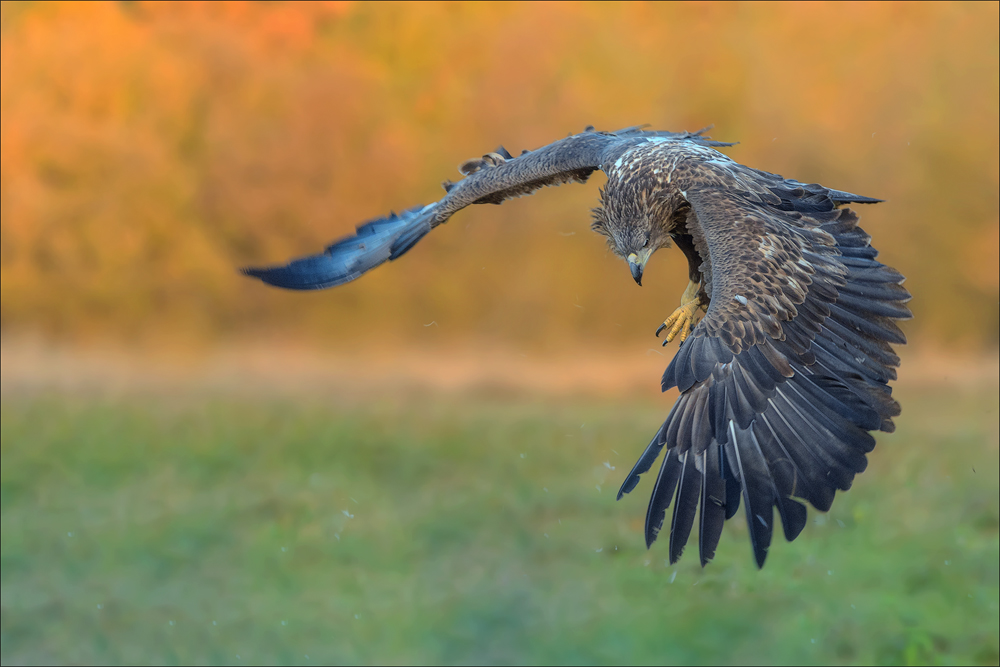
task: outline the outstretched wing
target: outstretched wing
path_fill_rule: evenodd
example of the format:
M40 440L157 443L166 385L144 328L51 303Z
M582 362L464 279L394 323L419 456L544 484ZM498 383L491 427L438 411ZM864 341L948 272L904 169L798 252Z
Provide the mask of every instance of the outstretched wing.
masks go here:
M371 221L359 226L355 234L336 241L319 254L295 260L286 265L243 269L244 273L279 287L302 290L327 288L349 282L386 261L400 257L432 229L448 220L454 213L472 204L499 204L507 199L530 194L542 187L572 182L585 182L592 173L637 143L667 139L691 142L708 146L725 146L730 144L712 141L702 136L704 130L694 133L655 132L632 128L613 133L599 132L589 129L515 158L502 148L481 158L465 162L460 168L465 177L456 183L444 182L446 196L437 202Z
M864 470L875 441L868 430L893 431L892 417L900 413L889 386L899 361L890 344L906 342L894 320L910 318L902 275L875 260L877 254L854 212L836 205L879 201L749 170L735 164L737 179L725 184L715 177L690 184L684 194L691 207L687 228L711 270L710 304L706 315L678 351L662 378L663 390L676 386L682 395L623 485L618 497L632 490L666 445L668 450L654 487L645 523L647 546L655 540L674 499L669 552L671 563L680 557L698 514L700 518L699 548L703 565L714 556L724 521L736 513L742 496L756 563L762 567L772 538L775 506L787 540L792 541L806 524L806 507L796 499L804 499L823 512L830 508L836 489L848 490L856 474Z

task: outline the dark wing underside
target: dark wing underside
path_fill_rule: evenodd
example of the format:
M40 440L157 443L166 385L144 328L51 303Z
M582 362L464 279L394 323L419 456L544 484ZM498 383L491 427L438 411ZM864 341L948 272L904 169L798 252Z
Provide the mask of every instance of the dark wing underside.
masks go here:
M630 147L652 139L672 139L707 146L726 146L731 144L711 141L697 133L677 133L645 131L638 128L631 128L612 133L598 132L591 129L513 158L502 147L480 159L467 161L461 168L466 177L456 183L445 182L446 196L438 202L368 222L358 227L356 233L332 243L323 253L295 260L285 265L242 269L245 274L279 287L301 290L322 289L346 283L388 260L394 260L405 253L433 228L447 221L454 213L472 204L501 204L504 200L529 194L543 187L572 182L584 182L609 159L613 160Z
M711 303L705 316L679 350L663 375L662 389L677 387L682 395L624 483L618 497L632 490L666 445L667 450L650 499L646 523L647 546L655 540L673 501L669 553L671 563L678 559L698 518L701 564L713 559L724 521L735 514L742 498L756 563L762 567L773 535L775 507L787 540L792 541L806 524L805 500L823 512L830 508L836 489L848 490L856 474L866 469L866 455L876 444L868 430L893 431L892 417L900 413L889 386L899 361L890 344L906 342L894 320L909 318L902 275L880 263L855 213L836 204L877 200L800 184L767 174L743 190L692 186L685 192L693 210L687 226L704 239L712 269Z

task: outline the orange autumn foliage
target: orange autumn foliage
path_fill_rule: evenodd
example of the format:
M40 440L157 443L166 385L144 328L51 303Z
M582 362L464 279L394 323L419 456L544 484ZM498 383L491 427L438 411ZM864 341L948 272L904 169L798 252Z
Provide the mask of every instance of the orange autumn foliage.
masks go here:
M907 275L915 319L905 325L910 337L979 347L997 344L998 330L998 4L568 4L142 3L4 3L2 18L0 314L3 331L36 330L60 337L192 336L212 340L266 331L303 340L337 342L474 338L540 346L649 339L658 321L672 310L687 278L680 252L654 259L642 291L587 227L601 175L585 186L568 186L502 205L465 211L402 259L345 288L307 295L269 290L236 274L236 267L310 253L371 217L439 198L441 180L458 177L454 165L503 144L515 154L592 125L608 130L645 122L667 130L695 129L714 122L718 139L742 141L727 154L751 166L889 201L862 210L863 224L886 260Z

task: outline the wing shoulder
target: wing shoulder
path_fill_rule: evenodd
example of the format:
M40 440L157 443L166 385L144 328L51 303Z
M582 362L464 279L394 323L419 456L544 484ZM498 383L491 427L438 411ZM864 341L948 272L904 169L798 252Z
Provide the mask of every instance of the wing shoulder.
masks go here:
M438 216L441 222L458 210L472 204L498 204L507 199L533 193L539 188L573 182L585 182L593 172L599 169L605 169L624 153L633 148L650 142L669 141L691 146L725 146L733 144L713 141L703 135L708 128L695 132L679 133L648 131L640 127L627 128L616 132L600 132L588 127L585 131L514 157L501 146L498 150L465 162L459 168L466 177L456 183L444 183L448 195L442 200Z

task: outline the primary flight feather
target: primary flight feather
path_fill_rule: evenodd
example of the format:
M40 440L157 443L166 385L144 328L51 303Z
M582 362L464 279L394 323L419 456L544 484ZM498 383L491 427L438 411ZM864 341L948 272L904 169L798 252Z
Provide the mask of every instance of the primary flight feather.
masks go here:
M711 141L703 133L656 132L633 128L611 133L588 130L513 158L504 148L461 164L462 180L443 184L448 194L437 202L368 222L321 253L274 267L244 269L244 273L276 286L298 290L321 289L349 282L384 262L402 256L427 233L470 204L498 204L546 186L585 181L598 168L608 176L592 226L625 261L640 286L645 265L654 251L675 244L688 259L690 281L679 306L655 332L666 331L664 344L678 337L682 344L662 377L662 390L678 387L680 397L624 482L617 497L630 492L666 448L652 492L644 528L647 547L655 541L672 503L668 559L678 560L697 521L699 554L703 565L713 558L725 521L736 514L742 499L756 564L762 568L773 536L775 508L786 539L793 540L807 523L804 500L823 512L830 509L836 490L848 490L856 474L864 470L875 441L868 431L891 431L899 408L888 385L900 361L890 345L906 341L895 321L910 318L902 275L876 260L877 253L848 204L870 204L880 200L800 182L740 165L715 149L733 144Z

